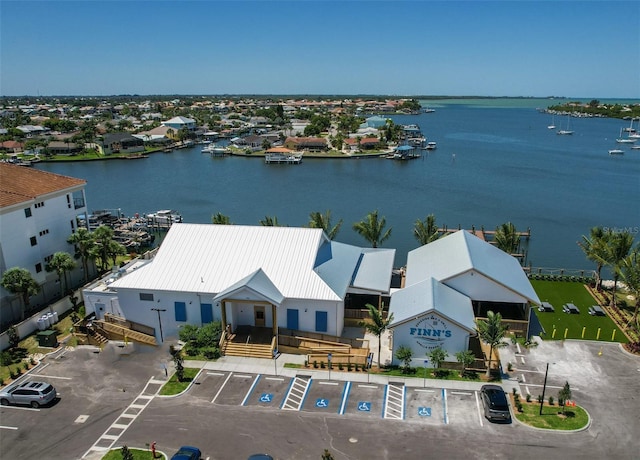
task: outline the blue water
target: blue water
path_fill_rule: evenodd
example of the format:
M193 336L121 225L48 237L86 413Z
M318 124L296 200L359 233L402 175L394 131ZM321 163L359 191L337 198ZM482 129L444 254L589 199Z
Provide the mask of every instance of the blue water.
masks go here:
M266 165L260 159L236 157L214 158L200 153L201 147L151 155L146 160L40 164L38 168L87 180L86 194L89 209L121 208L127 216L169 208L179 210L186 222L209 223L213 214L221 212L238 224L256 224L266 216L277 216L279 222L291 226L307 225L310 212L331 210L334 222L344 218L338 241L366 246L366 242L352 230L351 226L376 208L392 229L392 237L382 246L397 248L396 265L404 265L408 251L419 245L412 235L414 222L433 212L440 226L493 229L502 222L511 221L522 231L530 226L532 232L527 261L535 267L593 269L575 242L594 225L637 231L640 227L638 200L640 189L640 151L625 148L625 156L608 156L608 150L617 147L615 139L628 120L571 118L572 136L560 136L547 128L553 117L537 112L527 100L519 104L484 101L480 103L442 102L428 105L437 112L412 116L391 116L396 123L418 123L430 141L436 141L439 148L420 159L404 162L381 159L337 160L305 159L301 165ZM567 120L555 118L556 127L565 128Z

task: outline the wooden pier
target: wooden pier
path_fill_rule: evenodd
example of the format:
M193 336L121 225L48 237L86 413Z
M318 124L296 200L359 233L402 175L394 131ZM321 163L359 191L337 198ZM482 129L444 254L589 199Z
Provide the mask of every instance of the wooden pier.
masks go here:
M496 232L495 230L485 230L483 226L479 229L476 229L474 225L470 230L466 230L484 241L492 242ZM444 235L454 233L462 229L460 225L456 228L450 228L446 226L437 230ZM515 233L519 238L523 238L527 241L530 239L531 235L530 227L525 231L519 231Z

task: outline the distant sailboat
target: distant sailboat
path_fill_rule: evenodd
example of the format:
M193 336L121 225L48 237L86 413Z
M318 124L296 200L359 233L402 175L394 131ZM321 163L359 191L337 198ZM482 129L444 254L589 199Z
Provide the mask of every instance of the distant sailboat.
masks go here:
M548 124L548 129L556 129L555 120L555 115L553 115L552 122L549 126Z
M565 130L558 130L557 133L559 135L571 135L575 132L571 130L569 130L570 115L567 115L567 129Z
M624 138L622 136L623 130L621 127L620 133L620 137L616 139L617 144L618 143L627 144L635 143L637 140L637 139L638 138L629 136L630 137Z

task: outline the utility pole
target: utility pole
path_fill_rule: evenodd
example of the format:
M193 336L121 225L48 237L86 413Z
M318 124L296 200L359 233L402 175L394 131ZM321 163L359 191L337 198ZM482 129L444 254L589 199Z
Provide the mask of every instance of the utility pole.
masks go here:
M167 311L166 309L156 308L151 308L152 311L156 311L158 315L159 325L160 335L161 343L163 343L163 333L162 326L161 317L160 313L163 312Z

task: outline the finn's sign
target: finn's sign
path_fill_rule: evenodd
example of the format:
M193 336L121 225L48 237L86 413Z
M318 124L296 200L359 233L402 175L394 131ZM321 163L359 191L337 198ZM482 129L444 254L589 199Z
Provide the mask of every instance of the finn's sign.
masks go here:
M420 319L414 326L409 328L409 335L422 347L430 350L442 346L446 340L452 336L452 332L441 318L435 315L431 314Z

